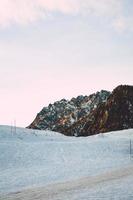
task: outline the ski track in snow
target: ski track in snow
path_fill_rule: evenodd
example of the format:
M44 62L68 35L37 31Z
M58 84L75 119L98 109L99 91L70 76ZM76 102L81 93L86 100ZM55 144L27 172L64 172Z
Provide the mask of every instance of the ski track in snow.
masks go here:
M115 199L120 200L118 199L123 199L132 200L133 196L133 187L130 186L133 184L133 166L129 166L129 167L108 172L104 174L98 175L94 177L88 177L77 180L67 182L63 183L50 185L46 187L40 188L35 188L14 193L8 195L4 197L0 198L0 200L62 200L60 199L67 200L79 200L83 199L85 200L89 199L91 200L95 199L99 200L106 199L110 200ZM128 187L128 190L125 188Z

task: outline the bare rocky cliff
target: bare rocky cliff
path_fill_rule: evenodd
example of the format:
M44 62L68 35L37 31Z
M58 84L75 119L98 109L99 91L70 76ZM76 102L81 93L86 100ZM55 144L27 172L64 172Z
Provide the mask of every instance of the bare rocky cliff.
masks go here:
M87 136L100 133L102 132L106 132L126 129L133 128L133 86L121 85L114 89L112 93L103 90L89 96L78 96L77 98L73 98L69 101L62 99L62 100L49 105L48 107L44 107L41 112L40 112L32 123L28 128L39 129L46 130L44 129L52 130L71 136Z
M66 135L71 135L71 133L67 133L66 131L74 124L79 121L84 117L85 117L90 113L97 108L98 105L104 102L106 102L110 94L110 92L102 90L103 91L99 92L93 94L89 96L79 96L76 98L72 98L70 101L63 99L54 103L55 104L49 104L49 106L48 107L44 107L37 115L35 119L28 127L28 128L44 130L51 130L66 134Z

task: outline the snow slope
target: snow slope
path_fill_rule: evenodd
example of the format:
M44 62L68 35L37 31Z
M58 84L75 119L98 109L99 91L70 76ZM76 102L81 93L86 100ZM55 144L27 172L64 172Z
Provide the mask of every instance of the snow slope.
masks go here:
M15 130L11 130L11 127L7 126L0 126L0 194L2 195L11 192L16 192L28 188L46 186L50 184L54 184L79 179L79 178L91 176L92 177L97 176L103 173L129 166L133 162L130 158L129 151L129 147L130 139L133 139L133 129L129 130L114 132L106 134L101 134L89 137L81 138L69 137L53 132L48 131L44 131L30 130L21 128L17 128L15 134Z
M20 191L6 195L2 196L0 200L38 200L63 200L96 200L104 200L102 199L111 200L132 200L133 198L133 165L125 168L119 169L105 173L95 176L82 178L77 180L66 182L58 184L52 184L44 187L28 189L26 190Z

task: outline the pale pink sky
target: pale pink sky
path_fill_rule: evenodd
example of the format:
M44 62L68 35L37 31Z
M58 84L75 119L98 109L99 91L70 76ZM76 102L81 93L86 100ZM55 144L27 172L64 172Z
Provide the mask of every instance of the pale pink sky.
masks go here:
M0 0L0 86L1 98L0 109L1 113L0 118L0 124L6 124L10 125L15 119L18 126L26 126L30 124L38 112L45 106L57 100L64 98L70 99L79 95L88 95L94 92L100 91L102 89L111 90L120 84L128 84L133 85L133 80L132 76L133 72L133 27L132 29L133 15L132 11L133 5L132 0L99 0L87 0L83 1L79 0L37 0L20 0L16 1L10 0Z
M19 75L19 69L16 74L10 73L5 79L9 83L5 83L6 87L5 89L1 90L1 116L0 118L1 124L10 124L15 119L19 126L25 126L29 124L33 120L35 116L42 108L50 103L60 99L65 98L69 99L77 96L81 94L88 95L99 90L104 89L111 90L118 85L122 83L128 84L132 84L132 77L128 74L128 81L126 77L128 73L127 69L120 73L119 70L111 71L113 70L98 68L100 69L88 69L84 70L83 68L80 69L76 68L74 69L68 69L67 73L64 69L57 71L53 70L47 72L43 69L35 71L31 69L31 71L26 70L22 75L21 69Z

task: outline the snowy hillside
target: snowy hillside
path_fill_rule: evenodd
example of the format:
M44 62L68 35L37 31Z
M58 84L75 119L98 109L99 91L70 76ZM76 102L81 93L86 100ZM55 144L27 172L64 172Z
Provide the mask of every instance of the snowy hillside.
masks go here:
M94 136L83 138L67 137L58 133L47 131L40 131L28 129L18 128L17 127L16 131L12 129L8 126L0 126L0 195L5 194L11 192L19 191L28 188L43 186L50 184L68 181L75 180L79 178L91 176L91 177L113 170L128 166L132 161L129 154L130 150L129 151L130 138L133 142L133 129L128 130L96 135Z

